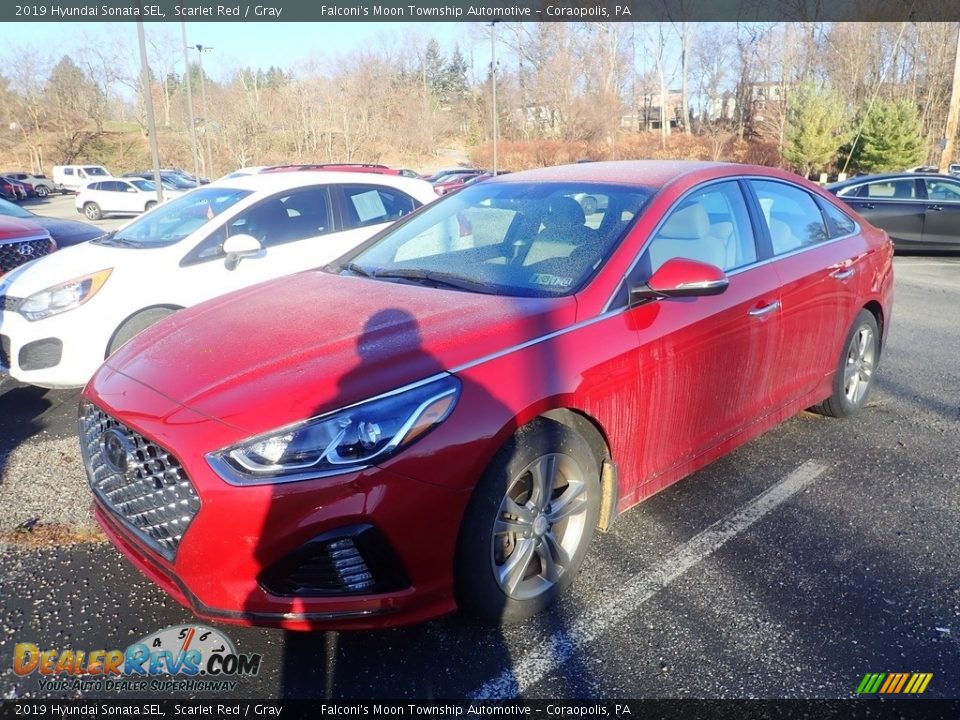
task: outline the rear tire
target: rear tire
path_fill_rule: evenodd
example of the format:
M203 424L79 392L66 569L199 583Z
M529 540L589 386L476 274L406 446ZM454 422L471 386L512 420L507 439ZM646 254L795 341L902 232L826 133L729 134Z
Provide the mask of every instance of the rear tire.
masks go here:
M589 196L584 197L582 203L582 207L585 215L588 216L592 215L598 211L598 202L596 198L588 195Z
M824 415L840 418L854 414L864 407L871 391L880 353L880 335L876 317L868 310L864 309L857 315L845 342L838 367L833 380L833 393L829 398L814 409Z
M459 607L467 614L493 624L507 624L527 619L551 605L572 583L587 552L597 526L600 506L600 464L586 440L568 426L540 417L516 432L495 458L476 487L461 526L455 561L455 587Z
M158 205L156 201L148 201L145 206L145 208L144 212L148 212Z
M90 220L100 220L103 216L101 209L97 203L93 202L88 202L84 204L83 209L84 215Z
M115 332L109 343L105 358L109 357L135 336L152 325L175 312L173 308L150 308L133 315L122 323Z
M35 191L38 198L46 198L49 194L48 190L45 186L39 185L35 187Z

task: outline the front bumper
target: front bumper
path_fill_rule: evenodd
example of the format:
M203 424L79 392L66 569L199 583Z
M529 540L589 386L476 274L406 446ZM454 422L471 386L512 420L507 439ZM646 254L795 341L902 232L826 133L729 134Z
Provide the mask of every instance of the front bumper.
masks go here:
M454 610L453 577L454 554L460 522L470 495L467 490L442 488L377 468L331 478L269 486L237 487L226 483L208 467L203 454L237 441L242 431L179 406L144 386L109 371L100 372L85 393L86 398L129 427L175 454L200 497L200 509L189 525L171 561L149 547L131 527L99 500L95 504L96 518L116 547L153 581L201 618L239 624L272 626L292 630L380 628L422 621ZM323 595L281 595L266 589L262 578L321 535L334 534L355 526L372 526L384 541L405 585L387 592L352 592Z
M0 373L7 373L20 382L48 388L69 388L82 387L104 360L107 340L96 336L96 330L87 323L78 322L76 313L85 309L81 308L33 322L27 320L17 312L8 310L0 311L0 333L3 337L3 352L0 356Z

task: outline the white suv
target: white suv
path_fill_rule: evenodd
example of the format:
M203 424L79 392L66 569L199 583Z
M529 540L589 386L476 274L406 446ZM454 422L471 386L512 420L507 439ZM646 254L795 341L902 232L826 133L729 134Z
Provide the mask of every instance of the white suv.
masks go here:
M147 326L180 309L255 283L326 264L396 220L438 197L426 181L384 175L338 172L279 172L261 174L197 188L160 206L114 232L93 241L64 249L0 277L0 336L9 366L0 368L21 382L47 387L82 387L106 357Z
M158 203L156 189L154 183L141 178L110 178L112 179L92 182L80 188L75 199L75 208L90 220L98 220L108 214L138 214L152 209ZM163 191L164 198L168 199L182 195L184 191L174 189L164 186Z

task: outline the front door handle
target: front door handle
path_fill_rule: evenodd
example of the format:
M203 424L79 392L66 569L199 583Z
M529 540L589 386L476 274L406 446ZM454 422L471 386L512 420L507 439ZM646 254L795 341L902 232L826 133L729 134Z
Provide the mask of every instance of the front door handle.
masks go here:
M862 208L871 210L875 209L875 204L873 203L862 203Z
M775 301L766 305L752 309L748 314L752 317L763 317L779 309L780 305L780 301Z
M855 274L855 268L851 267L844 269L838 269L831 274L832 277L838 280L847 280Z
M928 211L929 210L936 211L942 211L943 207L940 205L931 205L927 206Z

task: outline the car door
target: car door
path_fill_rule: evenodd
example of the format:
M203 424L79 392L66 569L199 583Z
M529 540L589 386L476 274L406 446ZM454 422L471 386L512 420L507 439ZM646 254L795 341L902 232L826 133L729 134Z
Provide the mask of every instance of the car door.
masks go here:
M947 178L927 177L923 179L926 192L925 219L923 230L923 244L927 249L960 250L960 181Z
M842 341L853 318L857 284L863 279L866 245L852 220L832 205L827 219L820 203L828 204L805 189L782 180L750 179L748 183L762 220L762 231L767 237L774 256L772 265L780 279L783 339L769 395L771 407L781 407L812 391L836 368Z
M260 200L244 210L232 216L186 254L180 262L184 278L183 284L193 288L188 291L191 303L263 281L325 264L340 254L329 186L323 185L285 191ZM261 243L262 250L254 256L242 258L232 270L227 267L223 247L226 238L239 234L251 235Z
M637 365L641 399L639 431L641 477L654 482L657 476L704 453L734 435L765 412L779 347L781 330L779 279L757 246L753 226L740 182L733 180L704 185L686 194L667 214L638 259L627 281L632 286L643 283L669 258L684 257L719 266L728 273L729 287L720 295L649 302L630 309L631 323L638 331Z
M923 240L925 209L922 181L916 178L899 178L873 181L841 190L838 194L847 204L873 224L886 231L897 246L921 245Z

